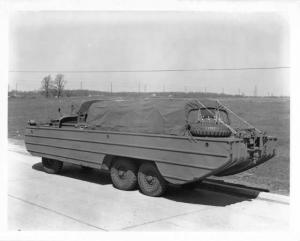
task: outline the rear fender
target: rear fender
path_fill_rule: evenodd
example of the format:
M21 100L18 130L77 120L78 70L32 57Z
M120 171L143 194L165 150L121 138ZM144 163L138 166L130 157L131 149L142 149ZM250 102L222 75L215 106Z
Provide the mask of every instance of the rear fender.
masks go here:
M107 171L109 171L111 166L112 166L113 163L116 158L116 156L110 155L105 155L105 156L101 165L101 169Z

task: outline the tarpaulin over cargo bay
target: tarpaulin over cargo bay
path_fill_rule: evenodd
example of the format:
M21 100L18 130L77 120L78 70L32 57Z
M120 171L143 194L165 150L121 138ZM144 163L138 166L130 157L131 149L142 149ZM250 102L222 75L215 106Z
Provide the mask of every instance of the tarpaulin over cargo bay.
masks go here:
M186 118L189 111L195 109L204 108L197 100L169 99L139 99L137 100L130 100L110 101L104 100L91 103L90 107L86 109L87 113L87 117L86 121L88 125L97 127L97 129L108 131L133 132L138 133L168 134L183 136L186 131ZM206 100L201 100L202 104L209 108L221 108L216 101ZM83 107L79 112L84 113ZM88 102L86 106L89 106Z

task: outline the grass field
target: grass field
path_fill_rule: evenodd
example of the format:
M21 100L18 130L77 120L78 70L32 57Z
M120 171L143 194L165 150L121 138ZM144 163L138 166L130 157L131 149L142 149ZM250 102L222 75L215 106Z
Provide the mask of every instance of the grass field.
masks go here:
M221 101L233 111L259 129L266 131L270 135L278 137L278 155L269 161L257 167L242 173L223 178L231 182L242 184L249 184L269 189L273 192L285 194L289 194L289 175L290 159L289 155L290 143L290 101L286 98L226 98ZM46 121L59 117L58 107L61 107L63 113L69 114L71 104L79 105L85 98L73 97L75 98L49 99L42 98L28 99L8 99L8 138L24 139L24 131L28 120L31 119L42 121Z

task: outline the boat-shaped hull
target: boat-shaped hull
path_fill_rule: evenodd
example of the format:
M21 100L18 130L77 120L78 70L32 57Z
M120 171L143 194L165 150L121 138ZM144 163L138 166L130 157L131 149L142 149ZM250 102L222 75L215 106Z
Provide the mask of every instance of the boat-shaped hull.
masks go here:
M48 126L29 126L26 129L25 140L26 148L32 155L39 156L90 167L102 169L107 169L107 160L117 156L127 157L138 162L142 160L147 160L155 162L161 174L168 182L176 184L181 184L203 179L209 176L219 173L227 167L237 160L247 159L247 150L242 140L237 138L196 138L165 135L114 132L93 130L82 128L66 127L60 128Z

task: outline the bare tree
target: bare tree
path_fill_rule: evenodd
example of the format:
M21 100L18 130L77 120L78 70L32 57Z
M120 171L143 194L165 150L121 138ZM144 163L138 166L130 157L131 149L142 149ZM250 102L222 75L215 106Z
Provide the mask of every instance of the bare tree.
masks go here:
M58 98L62 96L63 95L63 91L66 83L66 79L65 81L64 76L63 74L57 74L54 81L54 87L56 91L56 93Z
M48 98L50 93L51 87L51 75L48 75L44 77L41 83L41 88L46 98Z

